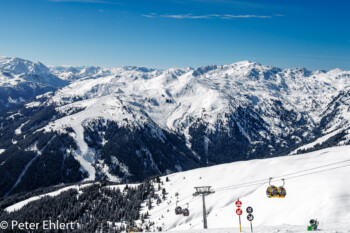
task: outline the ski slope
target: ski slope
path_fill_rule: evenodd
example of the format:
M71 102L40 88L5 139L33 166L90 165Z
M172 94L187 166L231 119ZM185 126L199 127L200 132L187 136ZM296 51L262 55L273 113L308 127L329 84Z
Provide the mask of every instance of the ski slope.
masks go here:
M163 231L190 232L203 232L193 230L199 230L203 228L202 215L202 202L201 197L193 197L192 195L195 191L194 186L211 186L215 193L206 197L206 205L208 214L208 228L213 230L204 232L238 232L238 217L235 212L236 208L234 204L239 197L243 204L242 225L246 232L250 232L250 225L246 218L247 214L245 210L248 205L254 208L254 218L253 225L262 231L256 232L305 232L309 219L314 218L320 220L320 228L327 229L331 232L350 232L350 203L350 188L348 179L350 175L350 146L344 146L325 149L306 154L259 160L243 161L172 174L168 176L170 182L165 182L165 177L161 178L167 193L165 201L148 211L145 205L143 212L149 211L150 220L155 222L155 227L162 227ZM280 177L271 182L277 186L282 185L281 177L286 179L285 187L287 191L286 199L268 199L265 194L269 177ZM190 216L175 215L174 211L177 198L174 193L179 193L179 205L184 208L189 203ZM245 184L239 187L230 187L238 184ZM255 183L248 183L259 180ZM291 173L295 174L283 176ZM340 231L336 231L340 227Z
M253 232L262 233L304 233L309 231L306 231L306 225L300 226L287 225L283 225L281 226L259 227L253 228ZM346 233L350 232L350 223L346 223L348 224L327 224L318 228L319 231L323 233ZM215 229L199 230L195 230L171 231L174 233L240 233L239 228L235 227L237 228L221 228ZM251 230L248 226L247 228L242 228L242 232L251 232Z
M150 216L142 227L151 222L155 223L151 228L152 233L158 227L162 227L162 231L170 231L176 233L234 233L239 232L238 217L235 213L236 208L234 204L238 198L243 202L242 228L243 232L250 232L250 225L246 218L247 214L245 210L248 205L254 208L254 219L253 224L254 232L267 233L293 233L306 232L306 227L310 219L314 218L320 221L319 229L326 233L350 233L350 189L348 179L350 172L350 146L329 148L305 154L267 159L237 162L171 174L167 176L170 181L166 183L166 176L160 178L164 184L160 187L166 189L166 200L157 205L153 199L152 209L148 210L146 204L147 200L142 204L141 213L149 212ZM194 186L211 186L215 193L206 197L206 204L208 215L208 230L203 230L201 197L193 197ZM272 183L278 186L281 182L282 177L286 179L285 187L287 191L286 199L270 199L266 197L265 192L269 177L275 177ZM6 212L12 212L20 209L25 205L46 196L54 197L69 189L79 189L92 184L85 184L80 186L76 185L65 187L56 191L27 199L6 208ZM174 210L177 198L181 207L185 207L189 203L190 216L175 215ZM110 185L109 188L117 188L124 189L125 185ZM128 187L134 187L139 184L129 184ZM153 183L157 191L158 183ZM136 224L142 225L139 219ZM161 191L156 192L161 196Z

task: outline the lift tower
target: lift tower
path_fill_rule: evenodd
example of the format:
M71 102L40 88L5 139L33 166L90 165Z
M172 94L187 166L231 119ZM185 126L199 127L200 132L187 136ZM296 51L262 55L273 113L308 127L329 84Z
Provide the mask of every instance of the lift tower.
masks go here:
M202 186L200 187L195 187L196 191L193 195L193 196L197 196L201 195L202 196L203 208L203 223L204 229L207 229L207 222L206 211L205 200L205 196L209 195L215 192L210 190L211 186Z

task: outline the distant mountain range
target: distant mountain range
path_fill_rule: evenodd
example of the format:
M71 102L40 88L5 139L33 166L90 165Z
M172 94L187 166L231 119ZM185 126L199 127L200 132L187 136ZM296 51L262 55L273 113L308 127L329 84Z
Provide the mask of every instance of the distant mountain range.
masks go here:
M318 148L349 144L350 72L337 69L329 71L311 71L302 68L282 69L245 61L223 66L162 70L139 67L106 68L94 67L51 67L17 58L1 57L0 62L0 162L0 196L47 186L84 180L108 179L112 181L138 181L150 176L235 161L278 156L314 150Z

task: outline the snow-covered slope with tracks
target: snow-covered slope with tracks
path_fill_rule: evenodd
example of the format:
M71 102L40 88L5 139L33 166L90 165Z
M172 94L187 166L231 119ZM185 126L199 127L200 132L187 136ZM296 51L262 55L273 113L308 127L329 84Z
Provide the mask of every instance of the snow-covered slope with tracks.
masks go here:
M208 232L239 232L239 219L235 212L236 208L235 201L239 198L243 204L242 226L245 232L250 232L250 225L246 218L246 209L249 205L254 209L253 213L254 217L253 226L258 227L256 232L305 232L309 220L313 218L320 220L320 228L330 230L324 232L348 232L350 224L350 190L347 180L350 174L350 146L331 148L300 155L231 163L167 175L170 181L165 183L165 177L161 177L167 193L165 201L149 210L145 204L144 212L148 211L150 215L149 221L155 221L155 227L161 227L165 230L170 230L176 232L203 232L195 229L203 229L202 214L202 197L192 197L196 186L210 186L214 193L206 197L206 206L208 214ZM287 194L285 198L267 198L265 191L268 186L268 177L276 177L271 183L277 186L282 185L281 178L285 178ZM190 216L175 215L176 200L180 206L184 208L189 204ZM329 231L338 229L343 231ZM157 193L162 197L161 192Z

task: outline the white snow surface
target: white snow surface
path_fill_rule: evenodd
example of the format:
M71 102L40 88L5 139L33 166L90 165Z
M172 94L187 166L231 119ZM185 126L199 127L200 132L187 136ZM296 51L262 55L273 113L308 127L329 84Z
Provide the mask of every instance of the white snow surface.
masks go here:
M304 233L309 231L306 231L306 226L309 224L306 222L302 226L286 225L279 226L259 227L255 227L253 222L253 232L262 233ZM321 226L317 232L328 233L349 233L350 231L350 221L349 223L337 224L325 224L321 225ZM192 230L172 231L170 232L177 233L238 233L240 232L239 228L235 227L236 228L222 228L202 230ZM250 233L251 231L250 227L243 227L242 232Z
M20 135L22 132L22 130L21 130L23 126L27 123L28 123L28 121L26 122L21 124L20 127L15 130L15 134L18 135Z
M148 210L145 201L142 212L148 211L150 215L150 221L154 221L156 226L160 226L165 230L170 230L176 232L238 232L239 226L235 203L238 198L242 201L243 205L242 225L245 232L250 232L250 225L246 218L247 214L245 209L249 206L253 207L254 227L259 230L254 232L305 232L309 220L313 218L320 220L320 228L328 230L323 232L350 232L350 187L347 180L350 175L350 146L345 146L325 149L306 154L231 163L167 175L171 182L165 182L165 177L160 177L167 192L167 199L157 206L154 202L152 210ZM192 195L195 191L194 186L211 186L215 193L206 197L206 206L208 214L208 231L202 231L203 226L202 219L202 202L201 197L193 197ZM282 176L271 183L277 186L282 185L281 178L286 178L285 186L287 193L286 198L267 198L265 191L268 186L268 178ZM174 214L176 200L175 193L179 193L179 206L186 207L186 203L189 203L190 217ZM219 188L237 185L246 183L245 187L227 189L221 192ZM346 162L312 170L314 168L346 160ZM248 184L248 182L262 180L262 184ZM345 165L349 166L321 172L321 170L334 168ZM304 171L293 175L285 175L299 171ZM301 177L291 178L297 175L304 175ZM311 171L315 174L305 175Z

